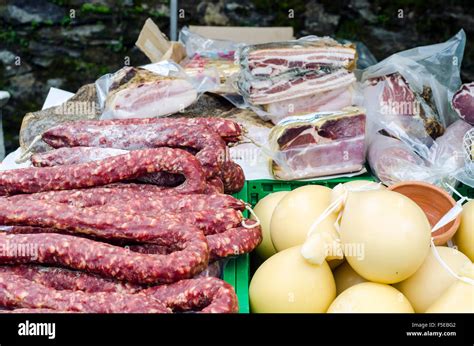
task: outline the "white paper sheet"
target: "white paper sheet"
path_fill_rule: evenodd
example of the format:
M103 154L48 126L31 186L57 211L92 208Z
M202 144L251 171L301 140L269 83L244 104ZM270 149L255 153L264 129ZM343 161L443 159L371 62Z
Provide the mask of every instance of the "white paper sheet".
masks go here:
M46 98L44 103L42 109L46 109L52 107L60 105L65 102L75 94L58 88L51 87ZM30 167L32 163L28 160L20 164L18 164L14 161L19 158L22 152L21 148L19 148L11 153L7 155L0 165L0 170L5 170L23 168Z

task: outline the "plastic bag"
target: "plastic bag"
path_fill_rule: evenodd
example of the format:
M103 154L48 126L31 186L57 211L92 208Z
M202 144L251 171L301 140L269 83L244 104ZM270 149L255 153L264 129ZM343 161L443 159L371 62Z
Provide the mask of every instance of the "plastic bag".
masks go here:
M248 45L240 48L236 56L241 68L240 76L235 81L244 100L244 104L235 104L241 108L250 108L265 120L270 120L275 124L286 116L301 115L324 111L335 111L354 104L358 94L355 85L356 78L351 71L355 67L356 53L354 45L350 43L342 44L328 37L307 36L297 40L256 45Z
M451 39L443 43L415 48L395 54L375 65L369 67L362 72L361 79L364 91L364 106L367 110L368 121L371 126L370 134L382 129L414 146L424 145L430 147L434 139L443 134L445 128L457 119L456 115L450 106L450 101L461 83L460 76L460 70L466 39L465 32L462 30Z
M456 172L459 168L459 160L451 160L445 152L455 155L462 144L462 135L452 137L446 128L458 119L449 102L461 83L460 76L460 69L466 38L462 29L457 35L443 43L411 49L393 55L379 63L362 71L361 80L364 97L364 106L367 110L369 150L369 163L380 180L389 185L402 180L418 180L430 182L443 187L445 182L454 186ZM463 127L458 124L449 130L456 133Z
M368 153L368 161L372 169L378 178L386 185L391 185L403 181L425 181L439 186L448 190L444 184L455 187L457 181L456 177L464 168L463 144L462 139L465 134L473 127L460 119L447 128L444 135L438 137L429 150L425 157L418 155L411 146L397 139L378 133L374 135L369 146Z
M364 167L365 157L365 115L362 109L351 107L335 112L323 112L310 115L286 118L276 125L270 133L269 138L272 159L271 170L276 179L288 180L309 178L361 171Z
M214 69L219 76L220 84L218 88L212 91L215 93L222 94L229 94L236 93L233 83L230 80L231 76L238 74L240 68L234 59L235 51L244 44L231 41L209 39L190 31L188 27L183 27L179 34L179 39L186 48L187 58L180 63L184 68L187 74L191 76L197 76L202 75L207 69Z
M205 92L217 88L219 84L219 78L217 74L212 72L193 78L187 75L181 67L172 61L162 61L160 62L139 67L125 67L114 73L105 75L98 79L95 84L100 108L102 112L101 119L117 119L159 117L168 115L182 111L197 100Z

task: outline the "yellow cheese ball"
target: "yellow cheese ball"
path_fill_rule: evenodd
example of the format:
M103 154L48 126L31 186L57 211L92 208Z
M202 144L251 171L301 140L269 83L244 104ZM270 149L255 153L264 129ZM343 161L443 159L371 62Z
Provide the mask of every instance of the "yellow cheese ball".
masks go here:
M454 236L454 241L460 251L470 258L471 261L474 261L474 200L471 200L463 206L463 211L461 215L461 223L459 228Z
M249 291L251 311L255 313L324 313L337 294L333 275L326 261L319 265L309 263L300 255L300 245L279 252L268 259L258 268L251 280Z
M283 197L276 207L273 213L270 228L272 241L276 250L280 251L294 246L303 244L307 238L307 234L312 225L325 210L329 206L331 197L331 189L323 186L313 185L308 185L298 188L290 192ZM326 229L334 229L334 224L337 218L337 214L332 214L322 222L317 228L321 230Z
M262 240L261 244L257 247L256 251L260 258L266 259L276 253L276 251L273 245L270 234L270 224L272 215L275 208L280 201L289 191L280 191L268 195L259 201L253 209L260 221L262 232ZM253 215L251 219L254 219Z
M393 286L401 291L408 299L411 303L415 311L420 313L425 312L427 308L435 302L456 280L438 261L431 251L421 266L415 273L407 279ZM456 250L448 247L437 246L436 248L441 258L455 273L459 274L461 268L471 263L468 257Z
M474 285L460 280L456 280L426 311L426 313L474 313ZM461 275L474 280L474 264L471 263L468 267L469 273L461 273Z
M387 189L384 185L371 181L367 180L354 180L348 182L339 184L335 186L332 190L331 199L331 203L335 201L342 196L347 192L349 192L354 189L363 189L372 190ZM345 203L341 201L336 211L340 211L343 207Z
M368 281L362 277L353 270L348 263L349 262L345 262L336 268L333 272L336 285L336 294L339 295L348 288L363 282Z
M341 241L346 258L352 268L360 275L369 281L390 284L404 280L416 272L426 258L430 247L431 231L429 222L423 211L417 204L407 197L399 193L387 190L375 190L377 191L357 192L349 194L342 217L340 231Z
M409 302L403 294L391 286L384 284L365 282L353 286L347 289L338 296L331 304L327 312L330 313L413 313L414 311Z

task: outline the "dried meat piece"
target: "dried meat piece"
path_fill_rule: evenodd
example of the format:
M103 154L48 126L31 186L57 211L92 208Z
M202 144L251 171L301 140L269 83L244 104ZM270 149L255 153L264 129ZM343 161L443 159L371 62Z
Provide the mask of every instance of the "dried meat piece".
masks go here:
M164 304L155 298L146 295L141 293L135 294L111 292L106 292L88 293L81 291L73 291L57 290L34 282L25 278L12 273L4 272L0 272L0 305L9 308L25 308L29 309L38 308L42 308L64 311L95 313L167 313L171 312Z
M274 176L278 179L287 180L300 179L360 171L364 167L365 157L365 128L366 116L360 109L349 107L342 111L336 112L323 112L315 115L290 118L281 122L271 130L269 140L275 154L272 166Z
M8 195L22 193L30 193L53 190L63 190L99 186L126 180L132 180L147 174L165 171L170 173L183 174L186 178L185 182L172 190L182 193L202 193L206 187L205 178L201 166L194 156L180 149L162 148L157 149L139 150L133 151L126 154L108 158L98 161L75 165L50 167L16 169L0 172L0 195Z
M474 82L470 82L472 83L467 83L462 85L459 90L455 93L452 99L452 106L461 119L474 126Z

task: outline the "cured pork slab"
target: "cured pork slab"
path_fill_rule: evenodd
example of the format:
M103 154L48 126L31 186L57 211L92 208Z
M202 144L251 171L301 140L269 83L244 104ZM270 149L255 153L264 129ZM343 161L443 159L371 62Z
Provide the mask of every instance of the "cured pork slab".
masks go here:
M397 73L392 74L370 79L365 81L364 90L364 94L366 102L375 103L375 108L382 123L387 126L391 134L398 137L402 131L411 138L416 139L426 144L430 142L443 134L445 129L443 125L440 121L432 100L432 90L426 86L421 93L415 92L401 74ZM366 105L369 109L374 107L374 105Z
M106 100L104 113L111 113L113 118L145 118L161 116L179 112L194 102L197 98L197 92L190 82L184 79L169 77L165 77L144 69L128 68L120 76L116 82L111 85Z
M328 72L329 69L340 68L352 69L355 65L356 51L353 45L349 44L343 45L328 37L321 37L323 38L308 39L293 41L280 42L250 46L245 47L240 54L241 59L240 63L243 68L249 71L251 75L258 77L270 77L279 75L288 71L313 70L322 70Z
M243 84L243 88L249 96L250 102L256 105L267 104L289 100L309 95L323 93L342 88L347 87L353 83L356 79L353 73L343 69L339 69L332 73L328 73L319 71L312 71L299 75L288 74L277 77L260 80L253 80Z
M281 118L292 115L300 115L314 112L318 112L339 110L352 105L353 101L354 91L352 87L343 87L321 93L319 93L295 98L289 101L280 101L264 105L265 111L272 114L273 116Z
M465 120L467 122L472 125L474 125L474 82L470 82L472 83L463 84L459 90L454 94L452 101L452 106L461 119Z
M271 166L273 174L277 179L288 180L309 178L360 171L364 167L365 157L365 132L366 116L362 110L354 107L349 107L341 111L335 112L321 112L316 115L296 117L290 117L283 120L272 129L269 137L269 141L274 154Z

